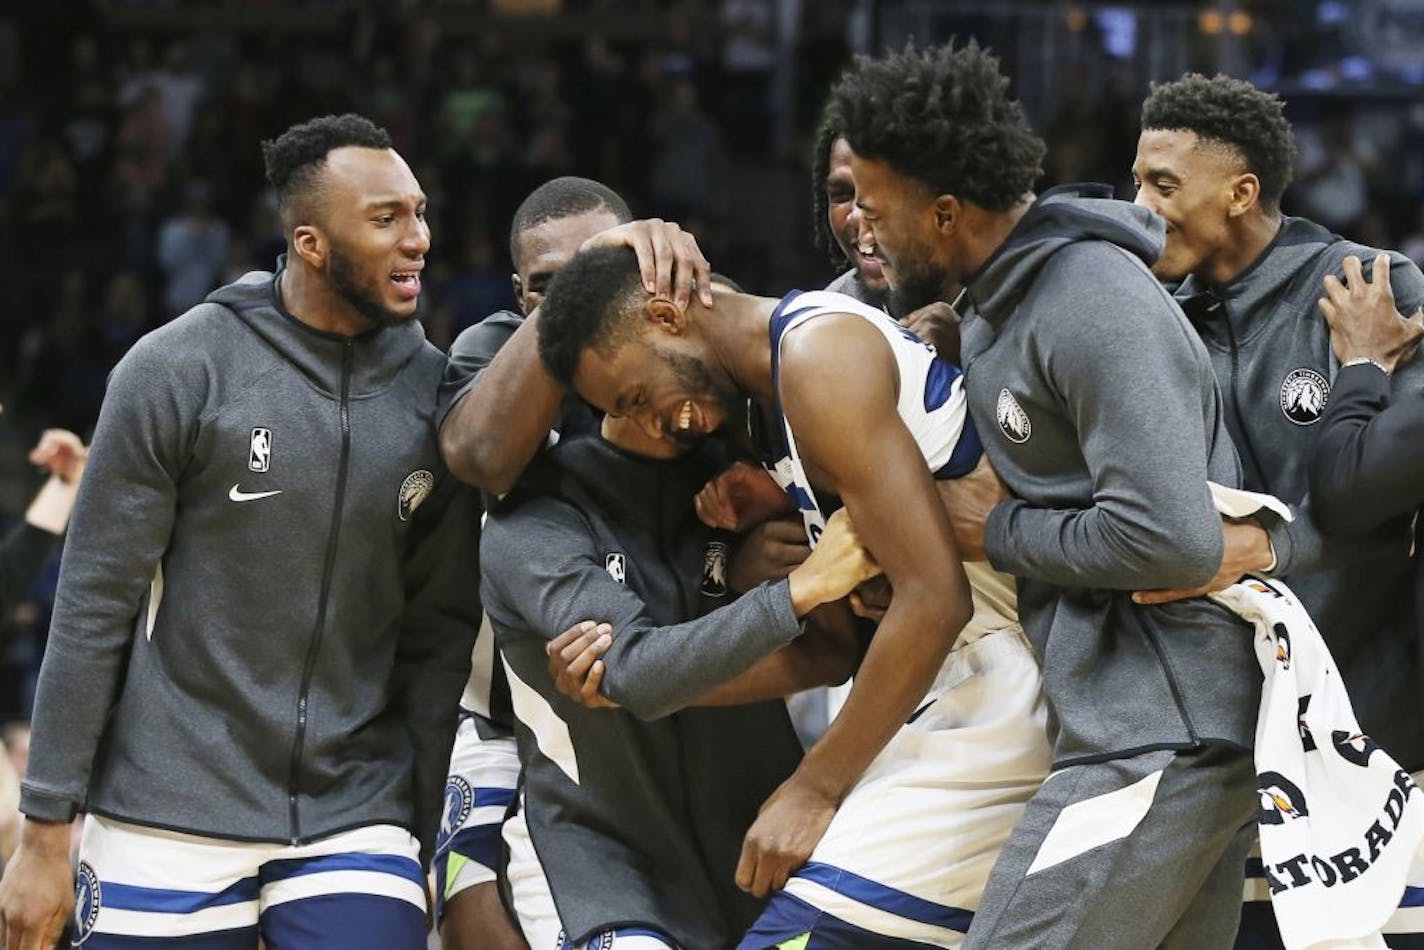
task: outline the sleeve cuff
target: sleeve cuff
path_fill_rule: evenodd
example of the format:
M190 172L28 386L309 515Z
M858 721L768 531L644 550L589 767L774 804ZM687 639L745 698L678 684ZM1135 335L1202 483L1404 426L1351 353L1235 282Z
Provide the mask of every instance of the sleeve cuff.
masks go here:
M985 524L984 539L984 551L990 565L997 571L1008 573L1015 573L1007 562L1009 557L1008 530L1010 520L1015 510L1026 503L1018 499L1009 499L998 504L991 510Z
M1273 517L1260 518L1267 532L1273 558L1272 565L1261 573L1271 576L1288 573L1293 547L1290 531L1290 523L1281 518Z
M778 635L778 642L783 644L788 643L800 636L804 629L802 621L796 617L790 592L789 580L784 578L774 581L768 581L762 585L767 609L773 620L773 627Z
M72 799L42 791L27 783L22 782L19 810L28 817L44 821L62 822L66 823L72 821L78 813L79 803Z

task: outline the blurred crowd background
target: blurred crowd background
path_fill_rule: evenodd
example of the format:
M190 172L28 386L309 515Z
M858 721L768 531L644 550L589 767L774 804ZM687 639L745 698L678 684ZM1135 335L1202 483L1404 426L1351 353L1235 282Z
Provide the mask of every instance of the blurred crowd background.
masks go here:
M312 115L358 110L388 128L428 193L433 236L423 309L428 336L443 347L460 329L512 303L507 224L526 192L553 175L578 174L603 180L628 198L636 213L673 218L695 231L715 267L754 291L774 295L828 281L832 265L813 248L808 151L824 93L852 54L971 35L997 52L1049 148L1044 185L1077 180L1111 181L1128 198L1139 106L1150 82L1192 70L1233 73L1280 92L1297 131L1301 160L1284 206L1366 243L1396 247L1424 261L1424 0L1275 0L1137 4L937 0L0 0L0 491L0 509L17 517L37 481L23 455L42 427L59 426L87 435L97 415L107 372L138 336L201 300L209 290L250 269L270 269L283 244L273 196L263 180L259 142ZM53 569L0 628L0 722L26 718L54 578Z

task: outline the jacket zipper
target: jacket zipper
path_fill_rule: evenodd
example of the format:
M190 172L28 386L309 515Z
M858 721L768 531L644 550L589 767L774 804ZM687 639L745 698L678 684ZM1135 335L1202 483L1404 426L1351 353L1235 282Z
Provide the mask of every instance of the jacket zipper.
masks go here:
M296 728L291 758L288 791L292 846L302 843L298 810L299 780L308 715L308 695L325 623L339 535L350 453L349 390L354 348L354 341L347 339L342 359L339 409L341 445L333 512L325 555L316 623L305 658L296 713Z
M1230 349L1231 369L1231 408L1240 436L1238 448L1244 452L1252 468L1248 484L1260 490L1266 490L1265 486L1264 471L1257 457L1240 409L1240 392L1239 351L1235 332L1224 300L1219 300L1215 306L1219 307L1227 331Z

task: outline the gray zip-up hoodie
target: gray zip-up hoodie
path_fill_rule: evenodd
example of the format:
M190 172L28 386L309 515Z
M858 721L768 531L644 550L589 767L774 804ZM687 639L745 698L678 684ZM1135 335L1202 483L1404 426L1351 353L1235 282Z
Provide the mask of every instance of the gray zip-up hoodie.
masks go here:
M1318 307L1326 274L1342 277L1341 261L1350 254L1360 257L1366 268L1380 251L1347 241L1308 220L1286 217L1274 241L1246 271L1224 286L1209 286L1191 276L1177 290L1178 301L1205 343L1221 387L1227 425L1242 462L1244 488L1270 493L1296 507L1296 519L1268 525L1278 560L1275 574L1284 576L1320 628L1336 660L1362 727L1409 770L1424 768L1424 717L1418 709L1424 681L1420 639L1411 615L1413 536L1409 517L1397 518L1364 535L1324 534L1316 524L1308 494L1308 473L1325 405L1339 365L1331 353L1329 329ZM1402 255L1392 251L1391 286L1399 309L1407 314L1424 303L1424 274ZM1424 385L1424 360L1401 366L1390 383L1395 393L1413 391Z
M1016 499L996 505L986 525L986 549L993 566L1019 577L1019 610L1024 628L1039 652L1056 731L1055 766L1118 757L1152 749L1187 749L1212 740L1249 748L1253 741L1261 680L1249 626L1220 606L1201 598L1155 607L1136 606L1129 596L1136 589L1188 587L1207 582L1220 562L1223 535L1207 489L1208 479L1233 487L1239 482L1237 461L1223 422L1220 395L1202 343L1146 265L1162 247L1163 223L1142 208L1098 197L1081 185L1046 192L969 284L962 334L969 405L987 454Z
M411 829L429 852L436 831L457 706L479 617L472 495L443 472L434 433L435 396L445 362L414 321L349 339L316 331L280 309L274 274L253 272L134 345L111 376L70 530L36 704L32 756L20 807L35 818L67 820L79 809L144 825L234 840L303 842L357 826L388 823Z
M758 914L761 904L735 888L734 876L743 836L767 796L793 771L801 751L782 701L718 708L683 708L799 634L786 581L765 584L730 603L722 573L725 543L697 519L691 499L717 468L693 458L660 462L627 454L595 435L563 441L535 462L514 493L519 499L491 512L482 536L484 600L500 649L511 672L530 835L570 942L578 946L601 930L628 924L658 928L687 950L717 950L734 945ZM578 621L609 621L615 630L602 691L623 709L586 709L557 692L547 672L546 643Z

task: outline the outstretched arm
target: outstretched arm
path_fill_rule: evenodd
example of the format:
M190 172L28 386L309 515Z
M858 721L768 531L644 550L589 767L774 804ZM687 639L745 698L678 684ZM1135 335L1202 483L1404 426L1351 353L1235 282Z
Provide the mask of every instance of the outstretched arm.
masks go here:
M946 515L924 457L897 412L898 376L891 353L877 330L858 317L823 317L809 328L794 331L783 341L780 398L805 460L841 498L867 549L873 554L896 592L862 663L844 709L794 773L768 801L747 835L737 873L737 885L759 896L779 887L809 856L845 794L924 697L959 632L973 612L969 588Z
M499 350L482 373L477 386L461 395L446 415L440 427L441 452L447 466L460 479L496 495L508 492L543 443L556 419L566 390L545 371L538 354L538 310L534 311ZM691 234L673 223L654 219L627 223L590 238L580 250L604 246L629 246L635 250L648 290L669 296L683 306L696 291L706 306L711 307L710 268Z

